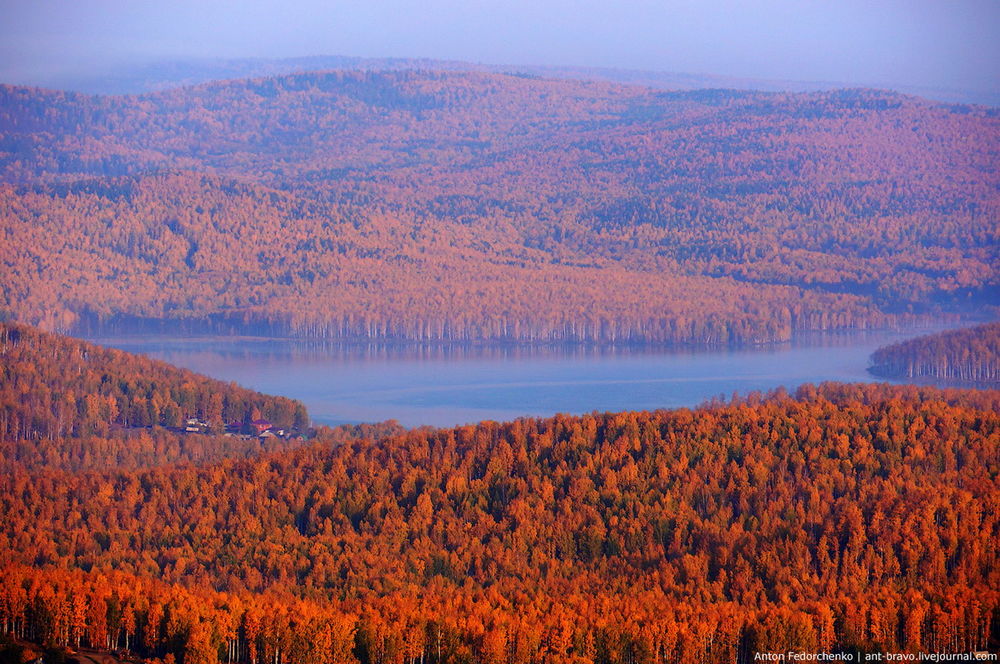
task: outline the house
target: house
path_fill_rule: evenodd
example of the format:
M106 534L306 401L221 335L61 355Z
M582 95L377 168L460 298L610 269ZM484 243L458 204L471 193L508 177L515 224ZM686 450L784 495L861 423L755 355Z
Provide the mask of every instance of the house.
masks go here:
M188 418L185 424L184 431L193 433L198 432L203 432L208 427L207 423L196 418Z
M258 419L251 422L251 427L256 430L257 434L259 435L272 428L272 423L267 420L263 419Z

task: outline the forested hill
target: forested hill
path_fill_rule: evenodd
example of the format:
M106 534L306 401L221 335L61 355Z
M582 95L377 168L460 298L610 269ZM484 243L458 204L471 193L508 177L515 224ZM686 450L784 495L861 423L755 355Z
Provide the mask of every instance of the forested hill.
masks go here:
M382 441L317 446L198 467L78 475L12 472L0 475L0 620L51 642L129 648L144 657L175 657L184 662L411 662L572 663L751 662L754 652L966 652L996 647L1000 626L1000 391L946 391L908 386L831 384L689 410L560 417L411 432Z
M39 331L24 325L0 322L0 470L23 469L104 469L211 460L261 451L262 446L255 436L222 436L227 428L243 433L241 425L266 420L276 428L308 432L309 420L304 404L287 398L265 395L137 355ZM276 437L263 446L271 448L287 446L291 443ZM197 421L195 434L184 432L189 419Z
M988 385L1000 384L1000 323L996 322L969 328L949 331L915 338L880 348L872 356L872 372L879 375L909 378L930 378Z
M160 319L313 336L626 342L752 343L787 338L795 330L883 324L887 315L945 311L988 301L998 284L998 120L993 109L936 104L891 93L851 90L796 95L714 90L666 92L630 86L498 74L406 71L315 73L207 84L138 96L102 97L0 86L0 230L4 235L0 313L60 330L100 320Z

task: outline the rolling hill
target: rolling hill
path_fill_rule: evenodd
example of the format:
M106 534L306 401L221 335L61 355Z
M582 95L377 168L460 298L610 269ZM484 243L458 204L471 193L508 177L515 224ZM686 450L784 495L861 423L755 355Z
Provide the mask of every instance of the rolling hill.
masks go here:
M16 81L21 84L96 94L138 94L221 80L278 76L316 71L339 70L389 71L410 70L461 72L481 72L499 74L525 74L543 78L604 81L666 90L731 89L773 92L806 92L827 91L853 86L845 82L778 80L668 71L596 67L493 64L423 58L371 58L331 55L317 55L285 58L189 58L132 62L95 68L68 70ZM997 106L1000 99L996 94L981 90L884 84L877 87L945 102L980 104Z
M277 437L264 441L255 436L225 435L226 430L266 419L277 428L307 432L310 423L304 404L284 397L266 395L141 356L103 347L18 324L0 323L0 470L101 470L211 461L304 443ZM184 433L188 420L197 421L196 434Z
M856 89L793 95L724 90L665 92L632 86L478 72L334 71L212 83L142 95L101 97L8 86L0 88L0 227L7 250L0 259L3 315L60 331L163 321L191 329L237 329L309 336L427 339L726 344L785 340L796 330L861 327L984 306L996 299L997 262L997 114L992 109L938 104L891 93Z
M998 393L894 386L831 384L687 410L569 416L410 432L384 439L325 444L196 466L82 473L13 470L0 478L0 620L43 643L128 650L138 655L193 663L291 661L306 663L443 662L657 663L753 661L753 652L965 652L998 647L1000 501Z

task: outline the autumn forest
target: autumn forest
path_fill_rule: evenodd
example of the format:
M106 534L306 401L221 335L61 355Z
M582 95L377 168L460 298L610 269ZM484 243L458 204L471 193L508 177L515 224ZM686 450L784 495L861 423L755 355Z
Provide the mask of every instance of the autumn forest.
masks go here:
M872 371L877 374L910 378L935 378L963 382L969 384L994 385L1000 384L1000 323L990 323L973 327L919 337L878 349L872 356Z
M893 93L858 89L804 95L716 90L665 92L614 84L483 73L401 72L322 72L213 83L136 96L102 97L9 86L0 87L0 202L4 237L2 311L18 320L59 331L155 327L342 338L724 344L787 340L795 330L866 328L928 315L949 315L994 302L997 284L997 125L994 109L938 104Z
M496 72L399 69L395 71L326 71L204 83L142 94L101 96L0 84L0 664L36 661L76 664L748 664L767 652L847 654L1000 652L1000 323L967 326L996 316L1000 286L1000 117L993 107L947 104L870 88L797 93L726 90L664 91L634 85ZM304 403L79 339L105 334L247 335L356 343L557 345L697 351L776 347L817 331L844 334L930 322L964 327L885 346L872 354L870 372L898 384L826 382L716 398L692 408L527 417L444 428L404 428L395 421L321 426Z
M8 451L1 495L3 573L0 619L10 633L55 646L127 649L138 656L190 662L538 662L730 662L765 649L976 649L996 637L1000 604L999 550L1000 392L827 384L706 405L699 409L554 418L411 432L359 431L347 441L319 432L310 445L254 453L219 453L215 461L160 463L108 456L101 468L80 471L71 458L60 463L20 460ZM4 329L5 384L22 396L6 400L5 421L18 421L19 409L34 408L40 424L79 388L106 401L95 416L86 399L70 410L62 430L15 428L41 446L109 448L90 441L138 403L168 399L204 416L222 402L223 411L301 412L301 408L128 356L16 326ZM187 435L154 424L152 437L175 441ZM76 369L61 373L49 369L62 364ZM113 441L127 452L129 439Z

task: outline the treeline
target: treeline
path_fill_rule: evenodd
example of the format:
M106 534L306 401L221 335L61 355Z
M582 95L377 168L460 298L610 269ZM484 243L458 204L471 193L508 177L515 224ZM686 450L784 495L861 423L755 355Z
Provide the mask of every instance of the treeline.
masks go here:
M221 433L228 422L244 423L265 417L277 427L307 429L310 422L304 404L287 398L265 395L137 355L98 346L16 323L0 323L0 440L49 440L90 436L107 437L113 430L155 427L181 427L189 417L207 423L210 431Z
M444 601L409 591L390 598L323 602L293 599L283 595L236 595L174 585L117 572L45 570L12 565L0 568L0 633L47 646L56 657L80 646L138 656L150 661L193 664L293 662L297 664L398 664L472 662L484 664L561 663L751 664L757 652L854 652L893 645L908 652L971 652L989 641L1000 604L997 590L954 587L930 596L911 589L901 597L891 592L843 597L830 602L748 608L730 604L708 607L670 601L655 592L634 597L594 598L576 596L553 602L540 597L535 606L509 606L498 612L489 593L458 591L459 597Z
M990 384L1000 383L1000 323L990 323L974 327L918 337L880 348L873 353L871 371L878 375L917 378L925 377L973 383Z
M324 444L203 466L113 473L13 472L0 478L0 560L34 580L19 583L59 602L72 595L58 584L102 584L102 570L163 581L205 612L195 618L154 619L154 637L144 642L145 605L165 593L117 582L97 611L130 602L134 622L93 637L97 643L123 644L151 657L181 656L188 661L274 661L449 662L750 662L755 649L972 650L997 642L1000 576L1000 391L946 391L908 386L830 384L686 410L589 415L408 432L386 440ZM245 606L262 606L273 633L247 631ZM299 601L313 602L340 627L298 613ZM57 633L59 642L93 638L87 626ZM290 653L305 643L325 644L308 655ZM311 630L336 630L336 645Z
M798 95L723 91L664 93L636 87L480 73L406 72L325 72L209 84L139 96L97 97L0 86L0 222L11 250L0 256L0 312L56 330L123 316L267 325L304 336L425 339L727 344L786 340L794 330L877 326L898 318L989 302L997 285L997 115L990 109L940 105L886 92L851 90Z

